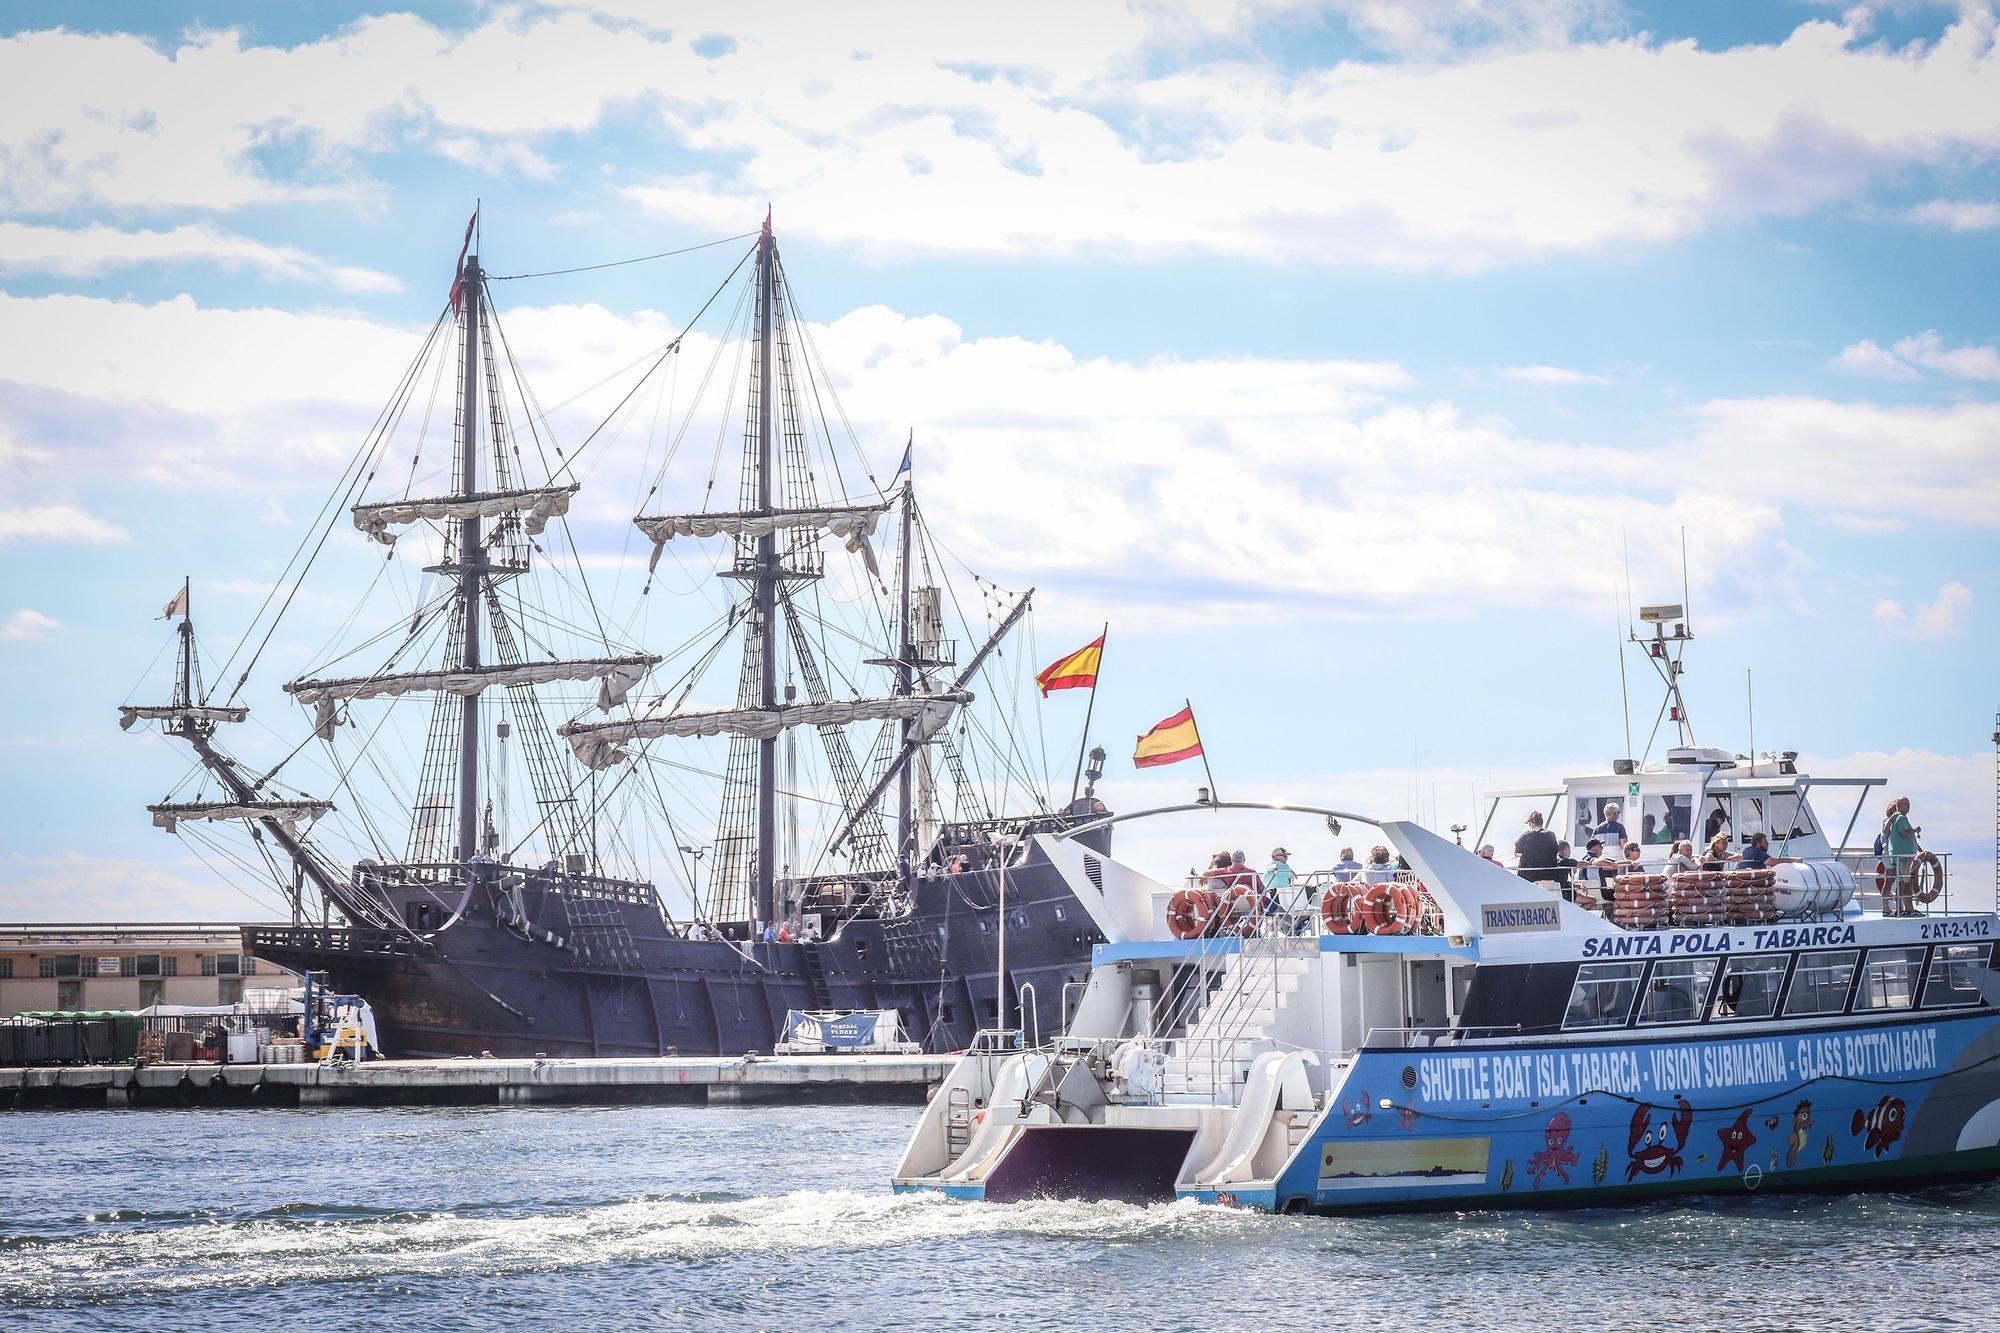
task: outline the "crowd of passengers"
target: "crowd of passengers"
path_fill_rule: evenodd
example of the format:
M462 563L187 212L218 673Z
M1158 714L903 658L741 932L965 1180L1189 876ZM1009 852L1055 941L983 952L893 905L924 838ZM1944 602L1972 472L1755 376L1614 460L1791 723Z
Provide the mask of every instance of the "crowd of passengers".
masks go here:
M1738 851L1730 851L1731 829L1713 814L1704 830L1705 844L1699 854L1692 839L1672 841L1664 859L1647 861L1643 842L1628 840L1617 803L1608 803L1579 854L1549 829L1541 812L1529 812L1525 830L1515 842L1512 866L1499 858L1492 843L1480 846L1476 854L1589 910L1606 912L1615 899L1617 879L1623 876L1764 869L1802 859L1774 853L1764 832L1748 835ZM1258 913L1272 933L1307 934L1315 930L1318 888L1307 884L1292 870L1287 849L1278 846L1271 852L1271 864L1261 873L1249 865L1243 850L1215 852L1205 870L1189 876L1224 898L1239 887L1254 895ZM1874 849L1894 884L1884 906L1887 916L1915 916L1913 880L1920 828L1909 821L1910 798L1902 796L1889 803ZM1340 848L1340 857L1323 878L1334 883L1366 885L1390 881L1411 871L1407 861L1380 844L1373 846L1366 861L1357 861L1352 846Z

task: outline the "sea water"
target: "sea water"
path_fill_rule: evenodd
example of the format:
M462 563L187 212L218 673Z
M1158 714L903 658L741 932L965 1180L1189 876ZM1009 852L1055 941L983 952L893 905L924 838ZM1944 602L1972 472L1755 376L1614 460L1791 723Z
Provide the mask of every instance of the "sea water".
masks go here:
M890 1193L887 1181L916 1109L850 1106L70 1111L0 1113L0 1323L74 1329L231 1327L361 1329L524 1327L1170 1329L1397 1327L1452 1329L1990 1328L2000 1285L2000 1184L1854 1196L1743 1196L1624 1209L1323 1218L1277 1217L1185 1204L972 1204Z

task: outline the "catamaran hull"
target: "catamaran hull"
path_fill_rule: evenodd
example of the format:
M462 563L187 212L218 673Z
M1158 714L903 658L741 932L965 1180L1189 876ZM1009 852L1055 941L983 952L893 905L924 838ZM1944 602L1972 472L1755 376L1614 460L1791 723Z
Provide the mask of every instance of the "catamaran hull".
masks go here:
M1722 1040L1363 1049L1274 1180L1174 1187L1186 1164L1176 1158L1162 1186L1156 1160L1187 1137L1120 1126L1024 1125L983 1181L897 1181L897 1190L994 1200L1029 1197L1183 1199L1285 1213L1529 1207L1586 1207L1686 1194L1885 1189L2000 1175L2000 1015L1985 1010L1892 1023L1845 1024ZM1151 1190L1131 1191L1139 1177L1153 1182Z
M907 1034L928 1050L960 1050L997 1017L997 875L990 872L916 880L909 912L889 919L854 918L829 940L813 945L693 941L667 934L657 916L636 905L622 904L626 966L578 967L572 948L523 936L477 909L432 934L427 946L393 932L298 927L246 929L246 949L283 967L328 972L333 988L362 995L373 1007L385 1052L399 1057L708 1055L771 1051L790 1009L896 1009ZM1063 987L1088 975L1092 947L1104 938L1054 868L1039 859L1008 873L1007 975L1010 1012L1026 985L1043 1011L1027 1017L1054 1032Z

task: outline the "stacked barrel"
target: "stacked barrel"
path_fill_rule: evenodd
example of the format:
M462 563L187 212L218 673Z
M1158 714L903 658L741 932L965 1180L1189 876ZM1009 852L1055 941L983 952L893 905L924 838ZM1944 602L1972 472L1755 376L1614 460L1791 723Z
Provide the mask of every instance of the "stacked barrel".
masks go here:
M1621 876L1615 882L1615 897L1611 913L1614 923L1630 929L1658 929L1672 927L1742 926L1772 923L1779 919L1775 898L1776 877L1769 868L1752 870L1702 871L1670 875L1644 874Z

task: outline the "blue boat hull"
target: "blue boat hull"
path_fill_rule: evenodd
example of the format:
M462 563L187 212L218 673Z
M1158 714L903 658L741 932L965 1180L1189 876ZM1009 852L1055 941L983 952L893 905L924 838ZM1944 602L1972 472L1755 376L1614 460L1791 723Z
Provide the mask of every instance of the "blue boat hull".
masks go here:
M1986 1011L1892 1023L1848 1024L1718 1041L1632 1041L1417 1050L1363 1050L1273 1188L1192 1192L1189 1197L1280 1211L1506 1206L1586 1206L1674 1193L1871 1188L2000 1173L2000 1016Z

